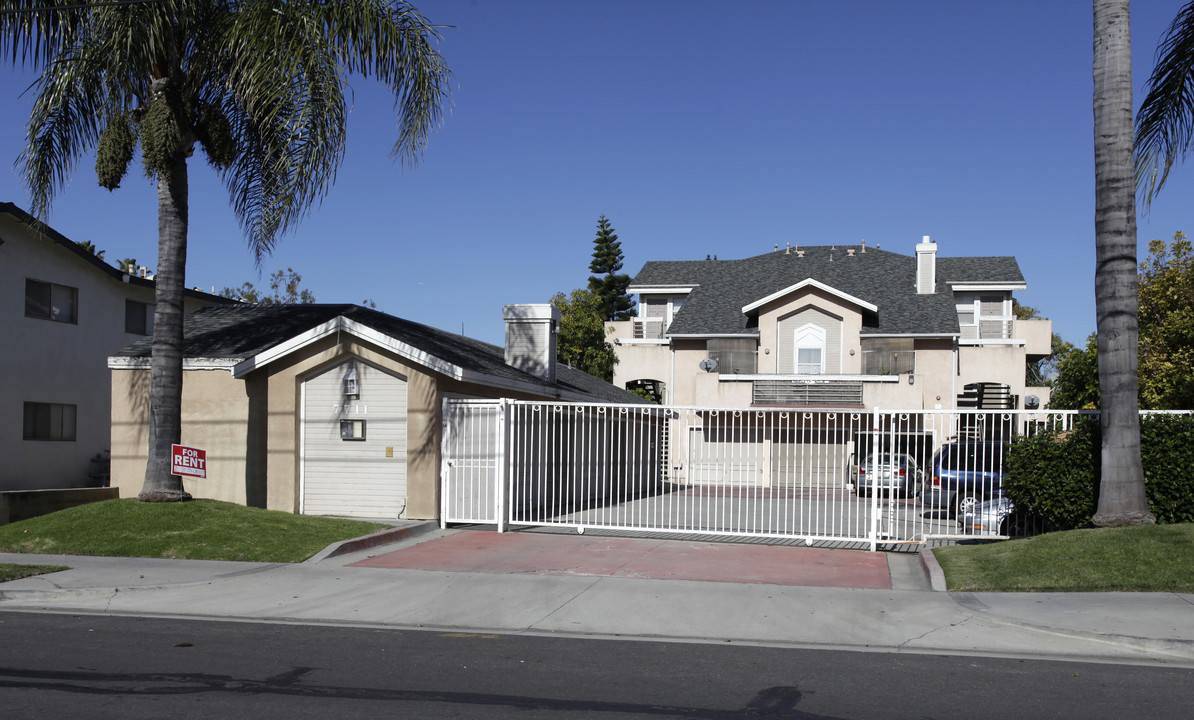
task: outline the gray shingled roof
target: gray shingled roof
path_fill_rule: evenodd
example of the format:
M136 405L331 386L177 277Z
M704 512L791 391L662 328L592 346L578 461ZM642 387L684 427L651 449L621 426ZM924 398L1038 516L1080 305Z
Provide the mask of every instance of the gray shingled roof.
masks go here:
M297 305L258 305L208 306L184 318L183 358L240 360L248 359L340 316L354 321L425 352L436 358L466 370L501 379L510 380L587 395L597 399L621 403L644 402L642 398L576 369L562 365L557 368L557 382L552 384L506 364L502 347L441 330L352 304L301 304ZM121 350L116 356L133 358L149 357L152 338L145 338Z
M976 282L1023 283L1023 277L1014 257L937 258L936 293L923 295L915 293L916 257L860 246L801 246L804 255L780 251L738 260L649 261L632 281L632 286L697 286L688 296L667 332L673 335L757 334L757 318L742 313L742 307L808 279L812 279L878 307L878 312L863 311L863 334L892 334L951 335L959 332L955 302L949 287L949 282Z

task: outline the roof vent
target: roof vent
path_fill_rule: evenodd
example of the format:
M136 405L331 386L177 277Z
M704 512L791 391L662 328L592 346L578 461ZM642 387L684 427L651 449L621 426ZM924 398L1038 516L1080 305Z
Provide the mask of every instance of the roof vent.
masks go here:
M847 249L847 255L850 257L854 257L855 253L854 249L850 248L851 249Z
M866 244L865 246L866 241L865 239L861 239L860 243L861 247L860 254L865 254L866 250Z

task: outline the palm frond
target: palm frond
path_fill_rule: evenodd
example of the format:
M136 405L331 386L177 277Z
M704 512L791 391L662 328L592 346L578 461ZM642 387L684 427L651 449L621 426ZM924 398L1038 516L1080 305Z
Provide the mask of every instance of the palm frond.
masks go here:
M449 105L451 97L451 74L435 46L442 40L438 30L412 6L405 2L387 2L383 0L350 0L339 3L312 3L321 12L347 71L367 77L374 76L388 87L394 95L398 121L399 137L389 154L410 166L420 159L432 130L442 122L442 110Z
M1137 189L1143 192L1146 206L1150 204L1164 184L1175 161L1189 152L1194 141L1194 1L1180 11L1158 47L1156 64L1147 86L1149 90L1138 114L1136 125L1135 155Z

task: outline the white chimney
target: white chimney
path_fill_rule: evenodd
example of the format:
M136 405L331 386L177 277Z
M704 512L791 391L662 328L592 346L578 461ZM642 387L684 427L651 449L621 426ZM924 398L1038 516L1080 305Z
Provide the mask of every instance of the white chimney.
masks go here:
M502 314L506 326L505 349L505 362L511 366L552 383L556 382L556 359L558 334L561 315L558 309L549 304L513 304L504 306Z
M935 290L935 262L937 247L927 234L922 238L922 242L916 245L917 270L916 281L916 293L921 294L933 294Z

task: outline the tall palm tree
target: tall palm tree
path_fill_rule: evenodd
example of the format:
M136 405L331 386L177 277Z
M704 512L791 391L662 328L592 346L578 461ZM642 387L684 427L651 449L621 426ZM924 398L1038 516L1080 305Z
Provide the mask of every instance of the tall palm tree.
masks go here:
M117 188L139 144L146 173L157 182L159 237L151 376L149 452L141 500L162 501L188 499L179 477L170 473L170 446L181 438L182 312L188 221L188 163L197 142L220 175L258 262L331 186L345 147L347 75L358 74L383 82L394 93L398 135L390 155L407 162L416 162L449 97L449 73L435 47L438 32L411 6L401 0L131 0L103 3L63 3L58 0L3 0L0 9L0 53L40 71L22 164L35 214L44 214L80 156L95 150L100 185Z
M1094 521L1097 526L1114 526L1155 522L1148 510L1141 462L1137 386L1138 353L1135 179L1133 160L1132 87L1130 41L1129 0L1094 0L1094 108L1096 275L1096 297L1099 379L1101 392L1102 464L1099 501Z

